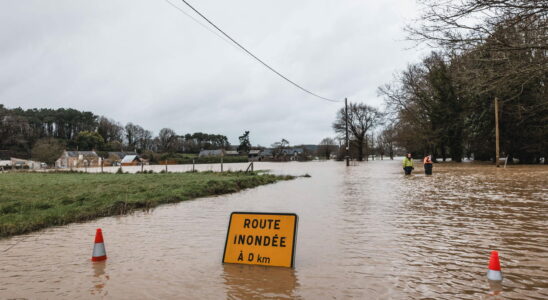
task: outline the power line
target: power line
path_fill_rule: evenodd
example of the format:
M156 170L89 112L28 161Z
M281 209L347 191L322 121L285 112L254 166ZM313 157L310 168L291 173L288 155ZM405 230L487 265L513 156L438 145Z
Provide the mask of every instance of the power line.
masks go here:
M333 102L341 102L341 100L336 100L323 97L305 88L291 80L279 72L262 60L256 56L244 47L234 39L217 26L185 0L180 0L190 8L202 18L206 21L223 35L244 51L249 55L259 62L264 66L291 84L305 92L316 97L326 101ZM183 13L188 16L187 13L179 9ZM193 17L192 19L196 21Z
M228 44L236 49L240 50L238 47L210 27L202 23L197 19L179 7L168 0L164 1L188 17L196 23L210 32L215 35Z

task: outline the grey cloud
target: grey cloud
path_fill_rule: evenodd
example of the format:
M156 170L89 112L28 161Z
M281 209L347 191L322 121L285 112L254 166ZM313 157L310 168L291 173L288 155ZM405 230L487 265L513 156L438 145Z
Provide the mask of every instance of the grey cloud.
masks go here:
M334 136L331 124L340 105L315 99L283 81L244 54L201 27L163 1L37 1L8 1L0 13L0 103L10 107L71 107L105 115L123 123L134 122L157 133L162 127L171 127L179 133L202 131L226 134L233 144L244 130L251 130L253 143L267 145L283 137L294 143L316 143L326 136ZM379 106L382 101L376 95L376 87L390 80L394 72L420 56L420 51L404 50L409 46L402 31L405 22L414 16L414 5L409 0L359 1L219 1L206 0L191 2L199 9L259 56L300 84L327 97L342 98L346 96L352 101L360 101ZM181 2L171 1L186 11Z

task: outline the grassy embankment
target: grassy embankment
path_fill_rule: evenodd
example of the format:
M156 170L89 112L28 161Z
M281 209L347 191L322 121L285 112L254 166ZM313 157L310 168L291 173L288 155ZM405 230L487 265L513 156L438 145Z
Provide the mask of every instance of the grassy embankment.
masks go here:
M109 174L59 173L8 173L0 174L0 238L32 231L47 227L81 221L112 215L124 214L140 209L145 210L166 203L172 203L199 197L224 194L292 178L288 176L277 176L266 174L236 172L214 173L209 172L193 173L139 174Z

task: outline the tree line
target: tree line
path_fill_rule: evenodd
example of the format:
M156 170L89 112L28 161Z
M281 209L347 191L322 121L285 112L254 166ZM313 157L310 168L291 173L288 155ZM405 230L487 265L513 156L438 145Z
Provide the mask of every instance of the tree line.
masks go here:
M200 132L178 135L174 130L167 128L161 129L157 136L137 124L129 123L125 125L103 116L98 116L90 112L71 109L30 109L24 110L20 108L10 109L0 103L0 149L2 156L10 156L26 158L40 158L49 163L64 149L68 150L127 151L134 151L138 153L144 153L148 151L168 153L176 152L187 153L197 153L203 149L210 149L229 148L230 144L226 136L218 134L209 134Z
M450 159L459 162L465 157L481 160L495 160L495 99L498 100L501 156L506 157L511 163L515 157L522 163L538 163L544 157L544 163L548 163L548 36L548 1L506 0L467 0L455 2L439 0L420 0L423 8L421 17L407 28L410 38L435 49L420 62L412 64L395 76L393 81L379 88L379 95L383 96L387 105L387 117L383 121L373 108L351 104L349 108L351 147L358 148L357 155L363 157L361 149L367 149L367 132L371 133L369 117L378 116L379 124L384 122L384 127L377 137L377 151L384 152L399 148L418 155L432 154L434 158ZM340 110L334 126L335 132L342 133L345 124L344 110ZM355 113L356 109L361 110L361 116Z

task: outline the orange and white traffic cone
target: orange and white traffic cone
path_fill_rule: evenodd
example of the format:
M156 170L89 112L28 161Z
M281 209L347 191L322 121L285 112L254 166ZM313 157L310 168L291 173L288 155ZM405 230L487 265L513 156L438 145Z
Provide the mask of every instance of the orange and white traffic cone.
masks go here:
M102 231L99 227L96 232L96 234L94 246L91 260L95 262L100 261L106 260L107 259L106 252L103 239Z
M491 254L487 275L488 280L495 281L501 281L503 280L503 276L501 270L498 252L496 251L492 251Z

